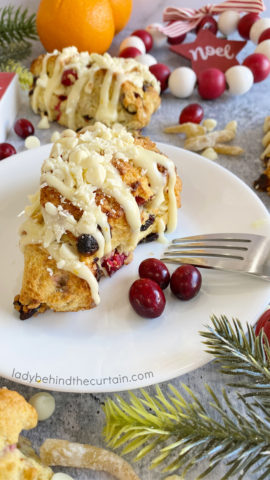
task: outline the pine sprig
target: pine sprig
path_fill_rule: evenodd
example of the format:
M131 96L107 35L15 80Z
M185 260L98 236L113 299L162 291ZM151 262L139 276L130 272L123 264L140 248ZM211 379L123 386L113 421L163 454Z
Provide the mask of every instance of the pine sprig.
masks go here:
M15 42L21 42L28 43L27 40L34 40L38 38L36 30L35 19L35 14L28 15L28 9L23 9L20 7L16 8L16 10L14 6L8 6L0 9L0 45L5 46L11 44Z
M220 373L231 375L236 375L239 380L239 374L243 380L236 383L230 383L229 385L250 390L253 395L260 394L260 398L269 397L270 387L270 350L268 340L262 330L259 336L255 336L254 330L250 325L246 325L247 334L246 335L241 324L238 319L232 319L232 325L224 315L219 318L214 316L211 318L213 326L209 326L207 332L200 332L201 336L207 340L203 342L207 347L207 352L211 354L215 357L215 361L221 365Z
M270 345L264 333L256 337L252 327L247 324L247 335L238 320L229 321L224 315L219 318L214 316L207 332L201 332L209 351L221 365L221 372L247 378L232 386L249 389L243 395L237 394L238 402L235 406L224 389L222 393L223 402L221 403L211 388L205 385L210 397L207 410L200 402L198 398L187 386L183 386L188 400L170 385L171 394L165 395L157 385L156 394L153 398L143 389L140 398L131 392L129 403L117 395L116 401L109 399L105 404L106 425L104 432L106 440L112 448L121 448L123 454L136 451L135 461L141 459L159 446L159 454L153 458L151 466L155 467L166 461L165 471L181 470L184 475L194 465L206 460L209 466L197 479L205 478L222 460L228 464L228 470L221 480L229 479L233 475L237 475L238 480L242 480L248 471L261 473L259 480L270 478L270 398ZM244 411L243 416L239 411L239 405ZM253 396L252 403L246 398Z
M187 396L187 400L170 384L171 394L165 396L157 385L155 397L150 397L145 390L141 390L142 397L138 398L130 392L130 404L118 396L116 402L110 399L106 401L104 408L107 422L104 432L106 440L112 448L122 448L122 455L139 449L134 460L139 460L152 451L155 447L159 445L159 454L152 459L151 468L157 467L166 460L167 465L163 471L170 472L181 470L184 475L189 469L203 461L208 459L209 467L197 479L205 478L222 460L227 461L229 469L222 480L226 479L235 474L239 480L256 464L256 472L262 466L262 473L259 479L267 478L266 472L270 472L270 414L257 404L256 409L246 401L244 397L239 396L239 400L245 408L245 415L241 415L224 390L223 399L226 407L223 407L211 388L207 387L210 396L209 409L214 411L211 417L198 399L187 386L183 386Z

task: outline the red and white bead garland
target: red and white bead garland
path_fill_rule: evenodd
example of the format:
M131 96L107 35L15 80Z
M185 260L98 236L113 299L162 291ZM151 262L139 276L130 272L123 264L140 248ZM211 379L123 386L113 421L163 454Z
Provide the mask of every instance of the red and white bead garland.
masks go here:
M196 34L202 28L207 28L216 34L217 30L226 36L232 33L237 29L239 33L243 38L252 40L257 46L254 53L250 55L244 60L242 65L237 65L230 68L224 73L216 68L209 68L203 71L197 76L191 68L183 66L176 68L173 72L164 64L159 63L149 52L153 46L157 48L165 45L167 41L173 45L184 41L186 34L171 38L167 38L164 34L157 30L155 24L150 25L144 30L136 30L120 44L119 56L127 58L131 57L143 64L148 66L150 70L160 82L162 92L168 87L173 95L179 98L187 98L191 96L197 83L199 95L205 99L214 99L220 97L228 86L229 93L233 95L242 95L249 91L254 83L263 81L270 73L270 18L260 18L257 13L249 13L241 17L238 12L227 10L220 14L217 21L212 16L206 15L196 29Z

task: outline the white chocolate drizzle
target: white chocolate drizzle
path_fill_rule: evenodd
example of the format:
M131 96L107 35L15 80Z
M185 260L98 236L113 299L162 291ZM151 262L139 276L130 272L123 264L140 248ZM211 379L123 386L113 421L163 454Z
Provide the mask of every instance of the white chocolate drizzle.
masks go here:
M151 207L160 211L168 211L168 231L172 231L176 227L177 209L175 190L176 175L174 163L162 154L148 150L135 143L134 138L125 128L117 124L111 129L98 122L77 134L71 130L65 130L54 144L49 158L43 162L41 177L41 187L46 186L54 188L64 199L69 201L81 211L80 218L76 220L70 212L64 209L62 205L56 206L52 202L47 202L44 207L40 207L40 195L39 191L31 197L31 205L25 209L28 218L21 227L21 247L30 244L41 244L56 262L58 268L69 271L88 282L95 303L99 304L98 283L94 275L89 268L80 258L77 248L70 245L61 238L67 232L71 232L76 238L82 234L91 234L96 240L99 247L94 256L100 259L112 252L112 248L110 227L107 216L96 202L96 190L100 188L105 195L113 197L124 210L126 219L130 227L131 234L125 245L126 253L133 251L141 237L141 209L138 205L129 186L124 183L118 170L114 167L112 160L119 157L125 161L131 159L135 166L142 167L147 174L151 188L154 193ZM166 176L159 171L158 164L166 168L169 178L166 185ZM165 227L164 222L160 220L158 229L162 237ZM168 201L163 196L167 188ZM43 222L38 218L41 213Z
M95 77L97 72L101 70L106 70L103 82L100 89L99 101L97 109L95 113L95 119L110 125L117 121L118 113L118 104L120 96L121 87L124 82L128 81L142 89L144 81L151 84L156 91L160 94L160 85L154 75L152 75L147 66L141 64L133 59L127 59L115 57L111 57L108 53L101 55L95 53L89 54L86 52L79 53L75 47L63 48L62 52L55 50L52 54L47 54L43 57L41 74L38 77L31 100L31 105L36 114L39 110L39 98L43 100L45 110L48 115L48 120L52 121L55 117L55 103L57 99L56 95L61 96L67 96L66 102L62 103L61 113L66 115L68 128L76 129L75 118L78 104L81 96L84 91L90 93L95 83ZM71 87L62 85L61 81L64 70L74 69L77 73L78 77ZM47 64L49 59L53 54L56 58L52 76L47 75Z

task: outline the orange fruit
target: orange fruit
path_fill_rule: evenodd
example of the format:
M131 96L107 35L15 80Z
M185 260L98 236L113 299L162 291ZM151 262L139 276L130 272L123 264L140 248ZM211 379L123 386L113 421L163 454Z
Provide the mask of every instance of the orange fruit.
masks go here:
M76 46L79 51L85 51L103 53L108 49L113 39L115 33L121 30L127 22L131 12L132 4L132 0L41 0L37 14L37 29L41 42L47 51L52 51L55 49L61 50L65 47L72 46Z
M132 9L132 0L110 0L113 12L115 27L115 32L118 33L124 28L128 21L130 17Z

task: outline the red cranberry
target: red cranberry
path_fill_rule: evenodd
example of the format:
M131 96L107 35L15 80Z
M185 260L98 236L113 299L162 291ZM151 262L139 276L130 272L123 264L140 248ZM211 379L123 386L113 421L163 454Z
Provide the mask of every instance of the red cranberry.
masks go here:
M120 269L124 263L124 262L127 257L124 253L120 253L116 251L110 256L102 260L102 267L105 268L109 276L110 276Z
M181 34L183 35L179 35L176 37L168 37L167 40L169 44L173 45L182 43L185 39L186 38L186 34Z
M127 47L120 52L119 57L126 58L134 58L139 55L141 55L141 51L135 47Z
M159 285L161 289L166 289L170 281L170 274L166 265L161 261L155 258L149 258L140 263L139 269L139 274L140 278L148 278L154 281Z
M216 20L210 15L206 15L200 22L197 26L196 29L196 33L197 33L202 29L211 31L214 34L216 34L218 29L218 26Z
M139 37L144 42L146 50L146 52L148 52L152 49L153 45L153 38L151 34L147 31L142 29L140 29L135 31L130 35Z
M215 68L211 68L204 70L199 74L198 81L198 90L201 97L205 99L216 99L224 93L226 86L226 82L224 73L220 70Z
M250 30L253 24L260 18L258 14L256 13L249 13L240 18L240 19L237 26L238 31L240 35L241 36L245 39L249 39Z
M269 75L270 71L270 62L268 58L263 54L259 53L255 53L250 55L244 60L243 65L244 65L249 68L252 72L254 77L254 83L260 82L262 81Z
M262 329L263 329L268 339L268 340L270 344L270 309L268 309L262 314L257 323L255 330L255 334L257 337Z
M202 281L200 272L196 267L187 264L179 267L175 270L171 277L170 283L170 287L174 295L178 297L181 300L189 300L196 296L200 290Z
M270 39L270 28L268 28L262 32L259 38L258 43L258 44L265 40L266 40Z
M162 290L158 284L152 280L147 278L142 278L135 281L131 286L129 292L129 298L130 302L136 313L143 317L150 318L155 318L161 315L165 307L166 302L164 294Z
M190 122L199 124L202 120L204 116L204 112L202 107L199 104L195 103L194 104L190 104L185 107L182 111L179 118L179 122L180 124Z
M167 89L168 85L168 81L170 74L171 73L169 68L164 64L158 63L148 67L151 72L157 79L160 83L161 87L161 92L162 92Z
M0 160L1 160L10 156L16 154L16 150L11 144L7 143L0 143Z
M62 75L61 82L64 86L69 86L73 85L78 78L78 74L76 70L74 69L68 69L64 71Z
M33 135L35 130L34 131L34 127L30 121L24 118L21 118L16 121L14 126L14 130L17 135L24 139L31 135Z

